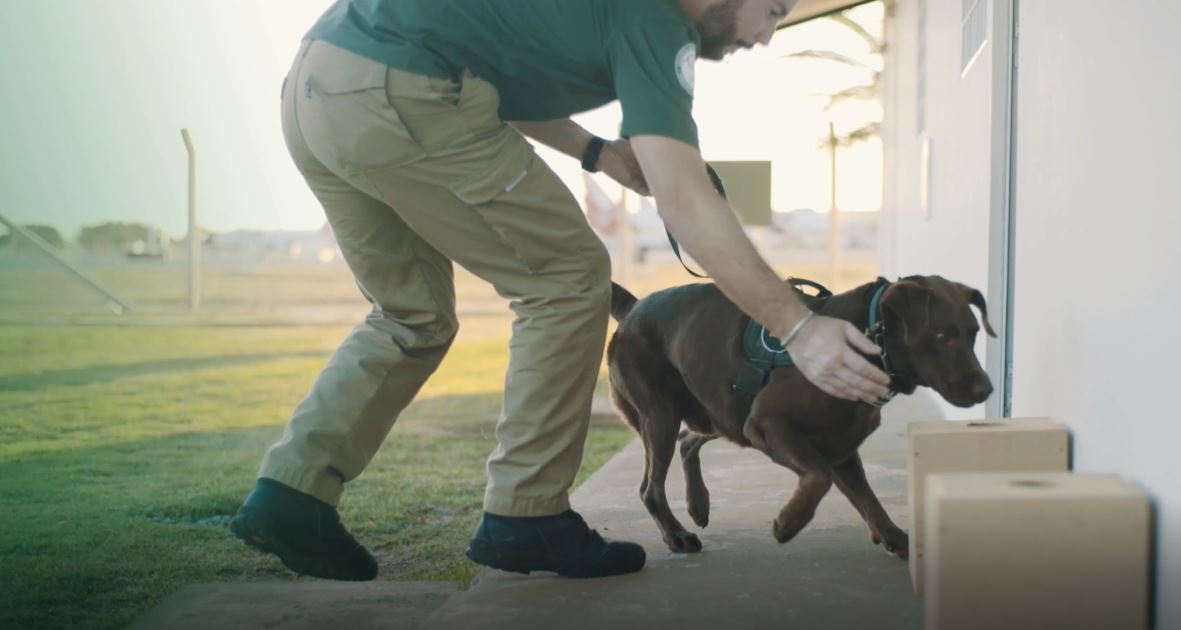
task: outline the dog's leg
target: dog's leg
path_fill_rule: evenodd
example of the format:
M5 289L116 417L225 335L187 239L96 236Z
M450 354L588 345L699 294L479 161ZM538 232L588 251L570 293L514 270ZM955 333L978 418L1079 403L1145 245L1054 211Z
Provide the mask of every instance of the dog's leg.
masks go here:
M649 485L649 471L652 466L652 458L650 450L645 443L645 464L640 486L639 493L642 500L647 493L647 489Z
M887 551L901 558L906 558L908 553L908 535L894 524L880 503L868 482L859 454L855 454L834 467L834 481L838 487L862 516L868 527L874 544L882 543Z
M620 387L612 386L611 391L611 396L616 407L624 417L625 422L635 430L642 437L643 431L640 414L635 406ZM650 467L651 454L645 443L645 466L640 485L640 497L644 496L648 483L648 475L647 471Z
M778 542L785 543L799 533L813 518L817 506L832 487L833 472L830 464L808 441L785 423L769 416L751 417L743 431L754 446L771 457L773 461L791 469L799 474L799 484L789 501L777 516L773 524L773 535Z
M699 453L702 446L717 437L703 435L683 430L678 440L685 478L687 504L688 512L695 523L702 528L707 527L710 513L709 493L702 476Z
M670 400L670 381L665 375L672 373L672 369L661 357L649 355L642 344L618 345L614 355L609 354L612 397L628 424L634 428L641 438L645 451L645 468L640 487L640 498L660 529L665 543L672 551L691 552L701 551L701 544L696 536L686 531L673 515L665 494L665 481L675 450L682 415L676 412L676 400ZM688 396L683 384L677 387L672 382L673 398L679 389Z
M697 552L701 550L701 544L697 536L685 530L672 513L665 492L665 483L668 469L675 454L678 428L680 423L673 414L659 414L645 417L643 438L647 452L646 480L641 497L647 509L660 528L664 542L673 552Z

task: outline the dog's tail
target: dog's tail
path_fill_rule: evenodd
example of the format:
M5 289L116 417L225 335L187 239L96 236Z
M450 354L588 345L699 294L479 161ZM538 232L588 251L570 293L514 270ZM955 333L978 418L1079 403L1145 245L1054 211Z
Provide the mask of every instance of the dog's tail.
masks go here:
M612 282L611 305L611 315L617 321L622 321L630 312L637 301L637 298L627 290L615 282Z

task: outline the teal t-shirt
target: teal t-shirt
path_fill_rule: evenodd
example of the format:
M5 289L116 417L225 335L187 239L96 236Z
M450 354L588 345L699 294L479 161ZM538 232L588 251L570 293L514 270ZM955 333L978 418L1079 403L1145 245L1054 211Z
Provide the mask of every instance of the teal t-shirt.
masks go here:
M697 128L692 116L694 64L699 50L699 34L676 0L338 0L314 26L308 35L393 67L431 76L458 78L465 69L495 85L500 95L500 118L509 121L535 121L559 119L619 100L623 111L622 136L665 135L698 147Z

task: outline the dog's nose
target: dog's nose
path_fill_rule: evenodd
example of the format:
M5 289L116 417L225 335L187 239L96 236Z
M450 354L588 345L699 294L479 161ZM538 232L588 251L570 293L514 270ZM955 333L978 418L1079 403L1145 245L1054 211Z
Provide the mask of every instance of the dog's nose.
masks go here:
M983 381L979 381L972 386L972 395L978 400L984 400L988 398L993 391L993 387L989 381L985 380Z

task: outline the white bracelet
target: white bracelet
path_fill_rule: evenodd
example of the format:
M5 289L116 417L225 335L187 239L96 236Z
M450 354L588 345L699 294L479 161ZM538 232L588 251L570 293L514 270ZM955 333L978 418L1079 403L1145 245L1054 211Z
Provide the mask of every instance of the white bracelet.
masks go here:
M795 325L786 338L781 341L781 346L785 348L791 343L801 330L806 323L815 315L815 312L809 310L808 314Z

